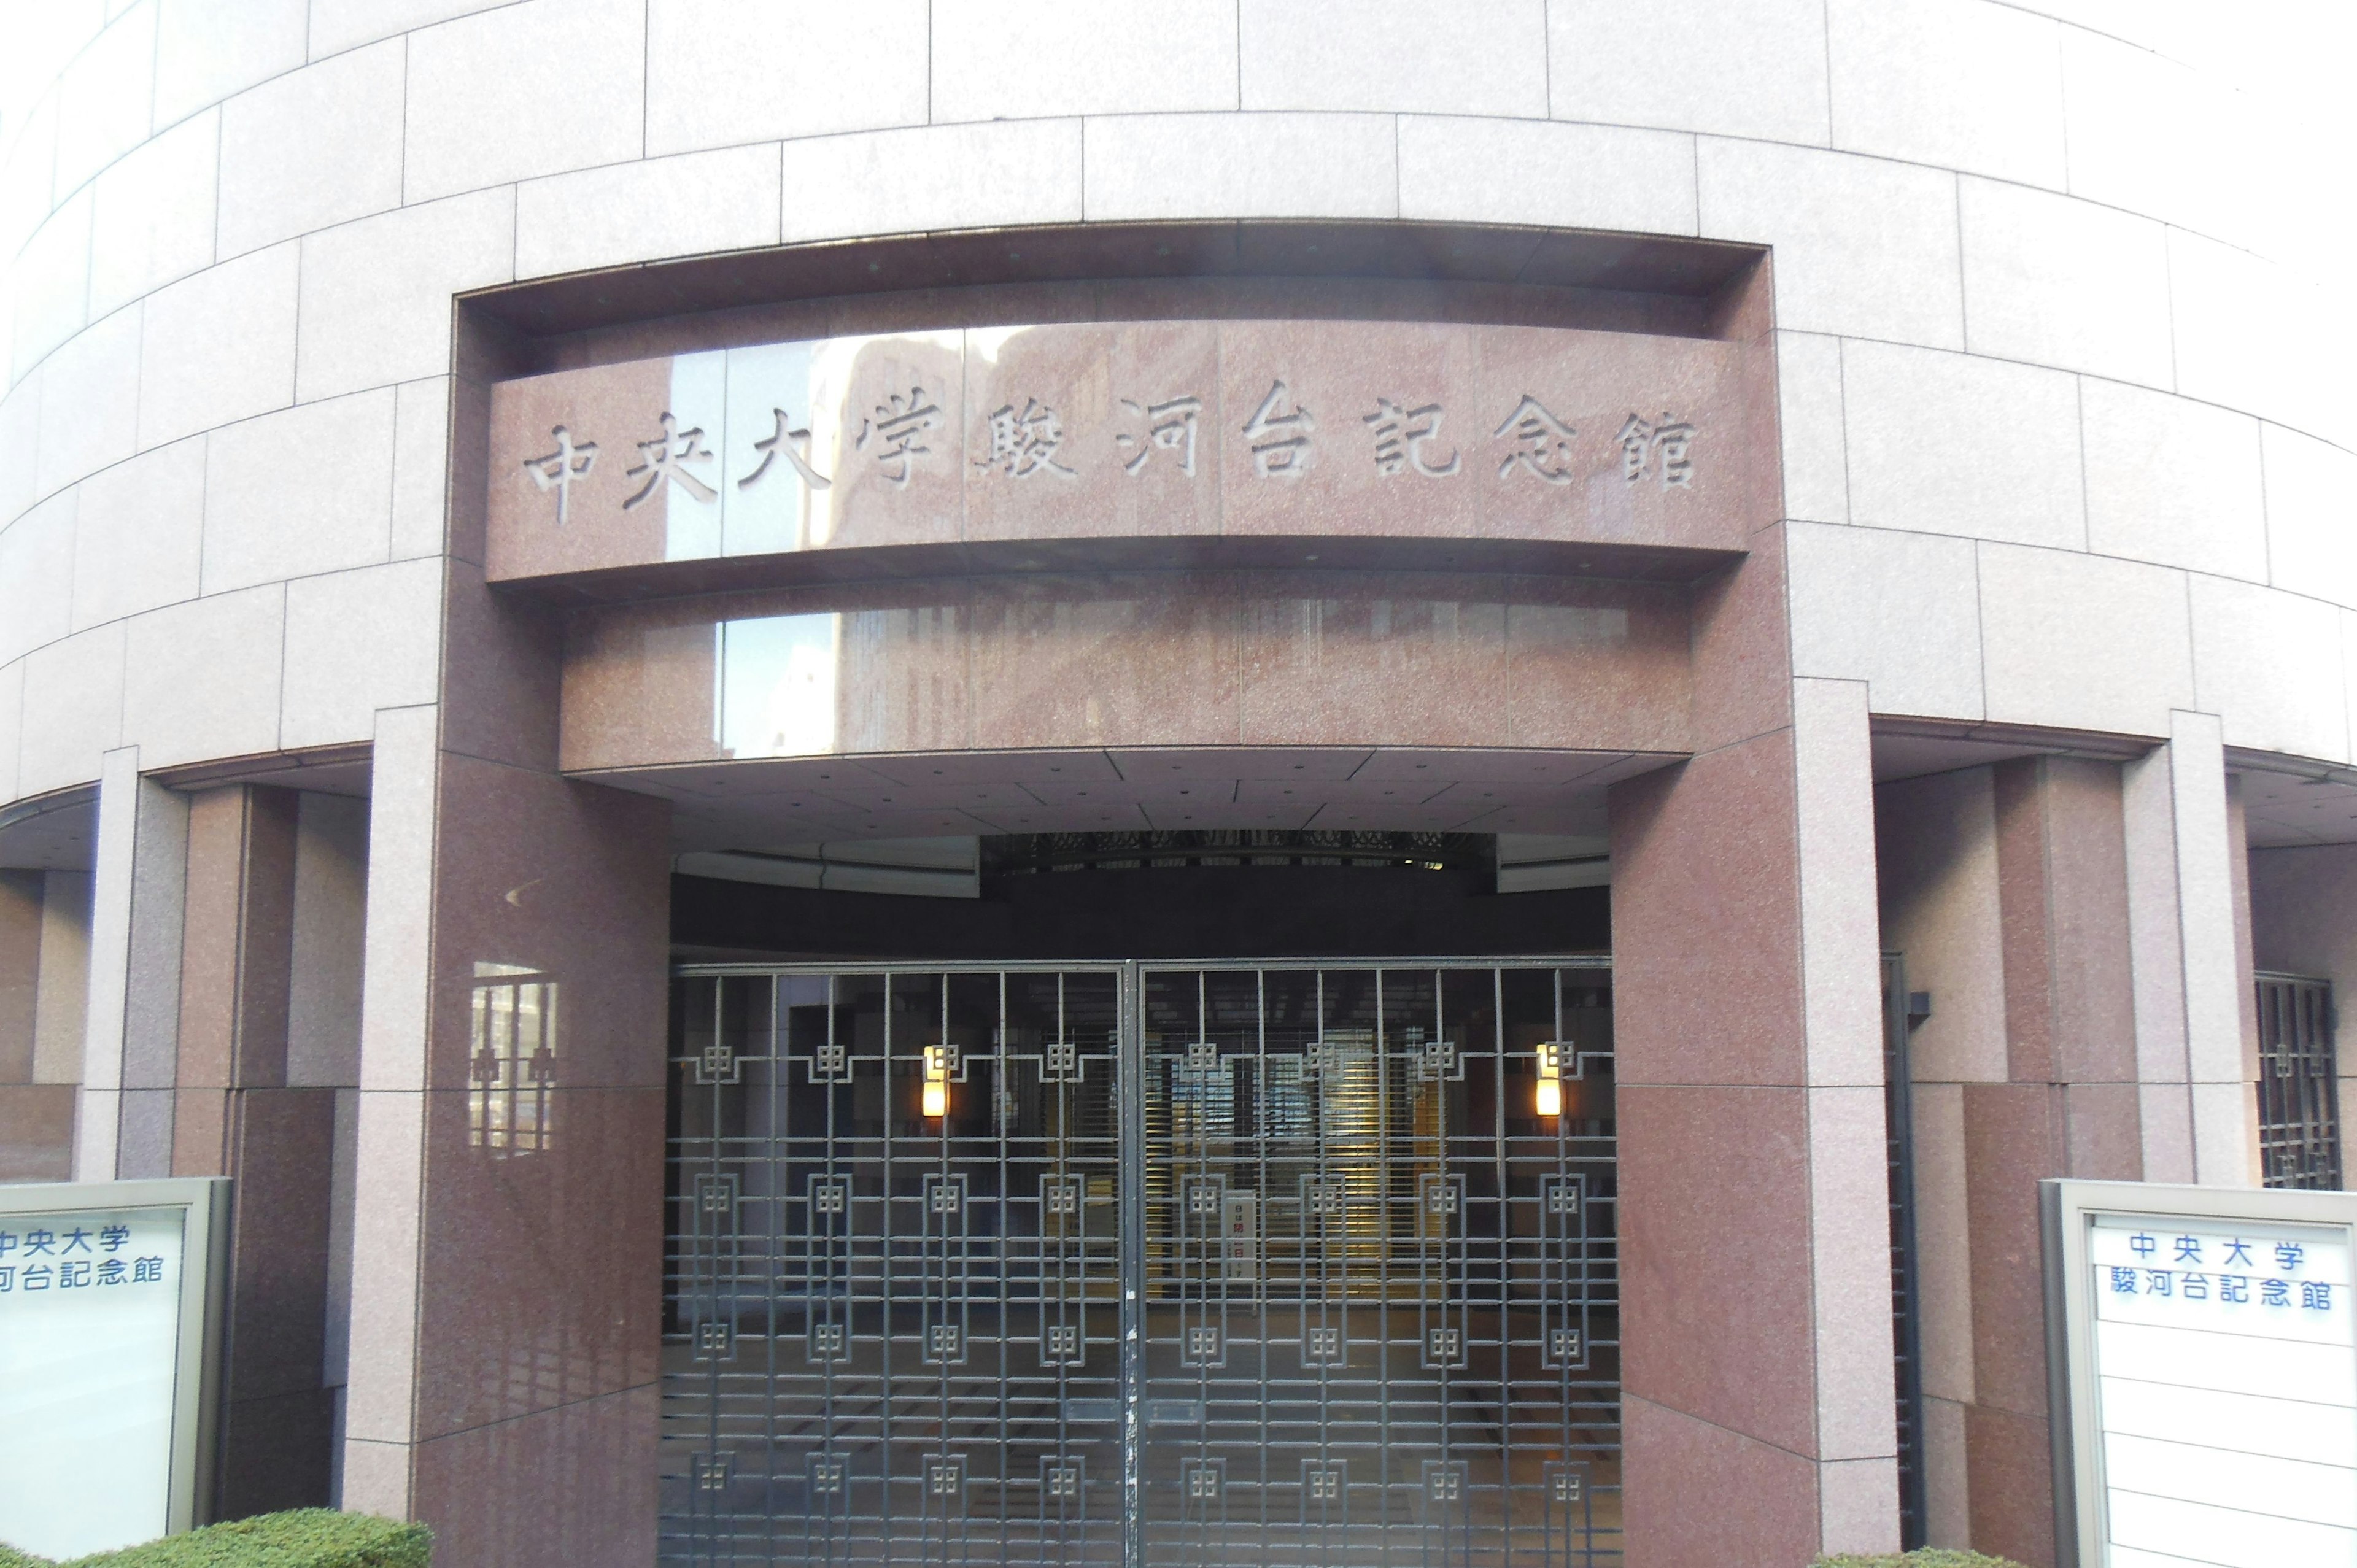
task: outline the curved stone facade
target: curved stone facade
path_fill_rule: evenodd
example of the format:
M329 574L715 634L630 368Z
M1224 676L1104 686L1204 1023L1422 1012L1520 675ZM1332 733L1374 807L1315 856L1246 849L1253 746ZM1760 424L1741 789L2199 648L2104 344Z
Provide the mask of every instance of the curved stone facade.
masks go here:
M62 18L7 130L5 229L15 280L0 625L16 799L96 779L104 750L136 745L147 767L368 739L376 709L432 701L452 293L538 277L748 247L991 226L1220 218L1502 222L1710 237L1773 247L1798 672L1871 682L1875 712L2159 736L2172 709L2216 714L2226 745L2350 760L2341 612L2357 599L2346 543L2352 411L2319 344L2334 316L2273 194L2265 105L2211 70L2216 47L2192 24L1998 5L1672 7L1634 25L1597 5L1520 4L1382 22L1334 5L1178 5L1128 17L1068 5L1003 38L985 9L772 18L760 5L531 4L513 6L136 5L83 35Z
M761 0L96 0L46 9L0 104L0 244L12 281L0 502L0 1177L239 1175L238 1321L298 1326L239 1341L218 1508L332 1500L431 1520L453 1564L651 1561L656 1527L668 866L770 844L1003 833L1319 827L1555 835L1609 879L1619 1050L1628 1561L1668 1567L1935 1541L2052 1560L2032 1176L2269 1180L2253 966L2357 983L2357 944L2339 929L2357 800L2357 419L2320 198L2348 184L2323 88L2190 6L1990 0L1455 0L1404 10L1331 0L772 5ZM485 1130L486 1019L569 1002L537 1087L565 1139L520 1161ZM1912 1116L1921 1345L1892 1324L1887 1107ZM1915 1100L1886 1099L1883 953L1941 1002L1912 1039ZM1926 1397L1893 1426L1893 1332ZM558 1238L595 1266L538 1269Z

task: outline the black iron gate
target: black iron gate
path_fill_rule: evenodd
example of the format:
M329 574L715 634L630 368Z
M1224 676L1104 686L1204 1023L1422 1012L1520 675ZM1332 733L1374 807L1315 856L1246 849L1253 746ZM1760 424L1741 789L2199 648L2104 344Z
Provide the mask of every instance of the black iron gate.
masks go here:
M2266 1187L2336 1190L2343 1186L2332 990L2329 980L2264 972L2256 977L2256 1005L2260 1039L2257 1093L2263 1180Z
M1620 1562L1618 1308L1609 973L1598 961L691 968L675 985L662 1558L686 1563L1495 1564L1499 1568Z

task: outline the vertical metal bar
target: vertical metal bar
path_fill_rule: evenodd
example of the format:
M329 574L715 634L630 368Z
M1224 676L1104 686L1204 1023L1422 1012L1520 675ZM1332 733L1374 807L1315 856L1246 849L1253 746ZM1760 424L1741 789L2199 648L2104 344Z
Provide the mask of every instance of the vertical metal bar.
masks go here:
M1254 1024L1251 1043L1253 1067L1254 1111L1252 1152L1254 1200L1252 1248L1252 1284L1257 1308L1256 1347L1264 1391L1271 1385L1270 1357L1275 1335L1270 1314L1275 1294L1273 1278L1274 1251L1271 1246L1273 1186L1269 1171L1271 1101L1267 1043L1265 972L1254 969ZM1260 1462L1259 1548L1264 1561L1271 1554L1269 1501L1273 1489L1267 1443L1262 1442Z
M1586 1337L1592 1331L1585 1233L1588 1224L1586 1194L1580 1191L1577 1232L1566 1215L1549 1210L1547 1178L1544 1174L1537 1184L1537 1270L1538 1332L1543 1362L1551 1359L1555 1367L1558 1443L1566 1465L1576 1464L1573 1358L1554 1353L1553 1334L1573 1321L1574 1281L1577 1281L1578 1320L1584 1349L1592 1361L1593 1348ZM1564 970L1550 971L1551 1021L1548 1037L1554 1043L1559 1077L1566 1069L1584 1071L1577 1055L1565 1061ZM1572 1176L1566 1134L1566 1117L1559 1113L1555 1119L1552 1175L1558 1195ZM1552 1498L1542 1498L1543 1541L1547 1559L1555 1558L1556 1514ZM1587 1563L1593 1563L1593 1532L1581 1531L1577 1535ZM1562 1522L1566 1550L1576 1536L1568 1509ZM1502 1113L1505 1087L1502 1033L1499 1095ZM1534 1094L1538 1053L1534 1051ZM1534 1154L1534 1163L1546 1157Z
M824 1169L830 1178L843 1182L843 1212L827 1222L841 1240L826 1248L830 1295L836 1289L835 1275L840 1273L840 1300L829 1307L828 1322L840 1322L845 1356L856 1354L857 1261L856 1237L856 1189L854 1172L837 1169L842 1158L838 1116L842 1085L855 1080L846 1044L844 1069L829 1075L826 1097ZM842 1462L845 1470L837 1490L829 1494L828 1510L843 1519L845 1534L848 1535L852 1497L847 1458L838 1454L839 1420L837 1415L836 1361L831 1359L823 1364L820 1394L822 1449L831 1463ZM823 1043L832 1046L837 1042L836 1003L842 981L835 975L826 975ZM824 1537L828 1562L834 1558L834 1526L830 1522Z
M765 981L769 1000L768 1080L765 1127L767 1176L766 1190L771 1222L765 1228L761 1290L765 1311L764 1351L766 1363L761 1402L765 1417L765 1544L771 1560L776 1559L780 1520L777 1432L780 1430L777 1356L778 1274L786 1256L789 1216L794 1212L791 1190L791 1145L783 1098L789 1087L790 1017L785 1008L784 981L774 973ZM733 1308L728 1344L733 1356L737 1345ZM810 1321L810 1286L804 1283L805 1325Z
M1490 972L1492 1028L1490 1041L1491 1124L1488 1130L1489 1183L1495 1195L1495 1293L1498 1346L1496 1392L1501 1445L1499 1496L1501 1556L1512 1542L1516 1487L1517 1408L1513 1378L1514 1310L1517 1244L1515 1239L1513 1164L1505 1133L1507 1033L1503 968L1492 967ZM1470 1063L1464 1066L1470 1096ZM1469 1026L1467 1047L1474 1044Z
M1904 961L1900 954L1888 954L1883 960L1887 1130L1893 1256L1898 1413L1900 1424L1902 1545L1910 1550L1924 1544L1928 1509L1928 1477L1925 1465L1924 1400L1922 1386L1912 1147L1911 1064Z
M1218 1047L1208 1033L1208 972L1195 971L1197 1003L1193 1038L1185 1047L1189 1058L1195 1058L1197 1042L1208 1048L1209 1065L1196 1068L1192 1076L1193 1191L1208 1197L1209 1208L1197 1219L1192 1197L1185 1203L1181 1223L1187 1237L1186 1254L1193 1263L1193 1278L1182 1277L1181 1291L1197 1298L1196 1315L1182 1330L1181 1350L1196 1359L1196 1391L1202 1415L1197 1429L1196 1453L1200 1464L1210 1465L1214 1380L1227 1355L1227 1299L1224 1273L1225 1181L1213 1182L1211 1170L1212 1124L1211 1114L1217 1101L1213 1086L1221 1071ZM1214 1510L1207 1507L1198 1534L1207 1556ZM1194 1327L1209 1328L1217 1359L1192 1336ZM1223 1542L1228 1534L1223 1489L1217 1525Z
M881 1037L882 1107L879 1168L881 1176L877 1247L880 1306L880 1371L878 1408L878 1531L884 1564L894 1562L892 1527L895 1456L892 1431L894 1402L894 1061L892 972L883 974ZM920 1472L918 1501L921 1509L923 1498Z
M2269 972L2255 978L2255 1000L2260 1033L2259 1079L2256 1087L2263 1180L2270 1187L2337 1189L2343 1170L2331 988L2326 980Z
M2342 1188L2346 1166L2341 1132L2334 1011L2330 983L2319 983L2313 993L2318 1047L2316 1067L2322 1084L2323 1134L2327 1154L2325 1186L2332 1189Z
M1145 1554L1141 1392L1146 1370L1144 1355L1146 1262L1144 1020L1142 967L1134 961L1123 964L1119 976L1119 1031L1115 1049L1119 1153L1117 1191L1123 1245L1120 1251L1123 1554L1125 1568L1143 1568Z
M1014 1044L1008 1013L1008 973L1003 970L996 974L996 1021L992 1041L993 1055L989 1069L990 1116L987 1125L994 1131L997 1169L995 1222L988 1233L996 1237L990 1259L994 1294L998 1388L1003 1404L1014 1386L1011 1353L1014 1272L1013 1181L1009 1157L1012 1129L1006 1118L1008 1071ZM1007 1505L1016 1471L1016 1451L1002 1443L996 1464L1001 1503L997 1512L998 1563L1009 1563L1010 1512Z
M699 1230L711 1229L705 1299L699 1304L698 1322L716 1314L720 1296L719 1278L722 1256L718 1219L701 1217L703 1204L698 1201ZM726 1145L723 1122L722 1091L717 1074L712 1074L708 1110L711 1168L716 1178L726 1175ZM721 1369L717 1357L709 1359L708 1400L706 1446L710 1466L721 1466ZM726 1493L724 1485L712 1490L709 1522L715 1552L731 1532L726 1530ZM726 1042L725 1009L726 982L716 979L713 983L713 1042Z
M965 1332L968 1325L963 1296L966 1268L962 1233L970 1227L963 1201L956 1209L959 1224L954 1234L947 1212L935 1213L936 1197L926 1201L920 1211L930 1253L937 1219L940 1225L940 1267L937 1284L929 1259L923 1288L938 1330L928 1325L926 1334L949 1333L961 1359L971 1353ZM946 1465L952 1461L952 1384L955 1366L942 1341L935 1338L920 1346L920 1353L938 1356L935 1463ZM940 1501L943 1558L951 1539L950 1502L936 1494L926 1481L925 1460L920 1459L920 1491L926 1510L924 1540L931 1544L931 1508ZM954 1176L950 1156L952 1115L941 1116L934 1159L940 1193L954 1192ZM950 974L934 976L940 988L937 1041L945 1075L950 1049ZM920 1038L920 1065L922 1071L922 1042Z

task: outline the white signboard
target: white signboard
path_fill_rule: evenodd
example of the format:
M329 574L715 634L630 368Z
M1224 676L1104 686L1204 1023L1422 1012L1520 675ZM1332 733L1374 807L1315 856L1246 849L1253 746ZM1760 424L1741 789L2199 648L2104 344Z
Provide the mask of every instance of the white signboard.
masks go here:
M2081 1568L2274 1568L2286 1564L2357 1564L2357 1299L2352 1299L2352 1241L2357 1196L2175 1187L2125 1183L2048 1182L2049 1288L2059 1299L2057 1355L2058 1488Z
M226 1182L184 1180L0 1187L0 1541L47 1557L68 1558L149 1540L197 1522L211 1383L210 1283L218 1249L217 1220L226 1214Z

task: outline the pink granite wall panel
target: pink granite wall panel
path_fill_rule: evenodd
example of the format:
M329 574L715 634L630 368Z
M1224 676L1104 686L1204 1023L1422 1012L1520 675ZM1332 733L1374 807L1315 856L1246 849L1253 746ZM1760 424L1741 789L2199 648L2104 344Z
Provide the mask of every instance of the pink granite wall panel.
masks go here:
M1897 850L1885 885L1886 930L1944 881L1948 906L1937 919L1908 918L1910 929L1948 949L1923 955L1922 975L1951 972L1946 991L1983 983L1976 970L1999 971L2004 1046L1955 1034L1922 1058L1960 1108L1960 1147L1946 1160L1918 1159L1919 1202L1925 1216L1961 1216L1963 1223L1921 1230L1944 1273L1966 1281L1964 1309L1926 1311L1927 1329L1943 1326L1949 1341L1925 1345L1926 1358L1958 1402L1964 1435L1961 1466L1949 1466L1934 1511L1949 1520L1968 1512L1971 1544L2036 1564L2053 1561L2038 1180L2055 1176L2136 1180L2144 1173L2127 925L2127 868L2121 769L2113 762L2045 756L1999 763L1987 775L1995 831L1991 855L1979 816L1953 810L1959 788L1930 780L1885 787L1880 838ZM1994 858L1994 900L1974 881ZM1956 1021L1991 1033L1977 1015Z
M487 485L489 576L505 581L615 566L875 545L985 540L1269 534L1512 538L1737 550L1774 511L1772 400L1746 394L1756 346L1703 338L1527 327L1282 319L1214 322L1148 321L923 330L747 346L554 372L493 385Z
M1643 1086L1621 1076L1617 1093L1622 1191L1629 1200L1622 1224L1625 1388L1630 1394L1797 1455L1815 1453L1813 1294L1809 1270L1808 1152L1804 1091L1797 1089ZM1625 1031L1631 1015L1617 992L1616 1018Z
M1630 1393L1623 1400L1624 1440L1631 1453L1645 1455L1646 1464L1631 1466L1622 1500L1630 1568L1718 1568L1726 1564L1802 1565L1815 1556L1819 1536L1815 1466L1803 1457Z
M414 1461L415 1513L435 1527L435 1562L476 1568L546 1563L571 1568L640 1568L655 1559L658 1469L656 1394L651 1386L590 1398L434 1439L419 1445Z
M575 611L569 618L564 668L562 761L571 771L776 757L1070 746L1369 746L1547 747L1675 753L1687 748L1689 640L1685 590L1652 585L1492 575L1260 571L1011 575L718 595Z
M1642 1007L1624 1006L1616 1049L1621 1083L1800 1086L1807 1080L1803 1033L1792 745L1788 732L1776 732L1616 786L1612 800L1613 905L1617 992L1643 998Z

